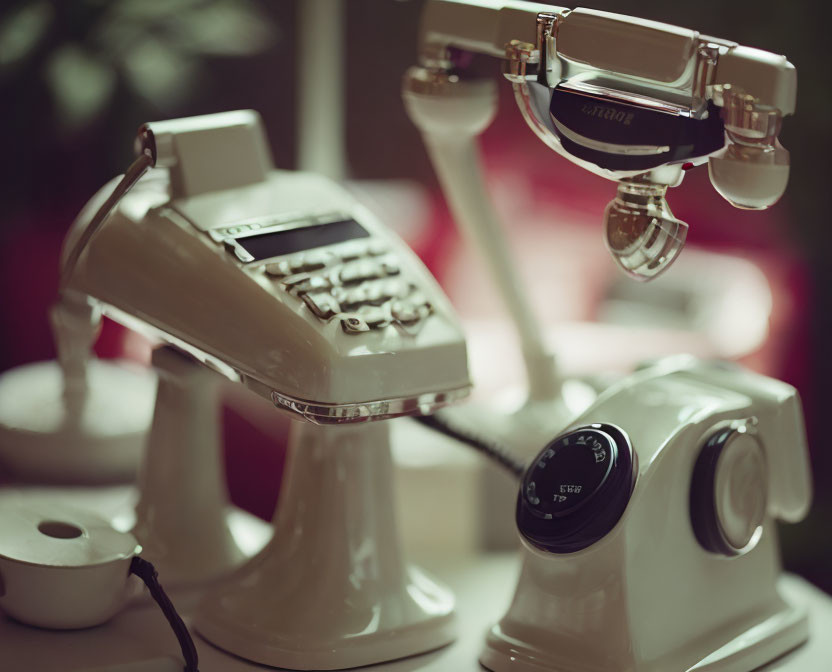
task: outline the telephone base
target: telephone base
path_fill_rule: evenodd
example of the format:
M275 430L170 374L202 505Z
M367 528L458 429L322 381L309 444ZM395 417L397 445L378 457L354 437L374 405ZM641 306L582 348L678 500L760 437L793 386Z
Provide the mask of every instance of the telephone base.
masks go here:
M398 593L388 592L384 601L367 609L356 608L352 605L334 600L329 611L310 609L308 604L294 604L276 600L268 609L274 613L281 612L290 618L276 618L282 621L280 628L270 629L268 614L263 619L253 616L248 605L238 605L239 611L232 606L233 598L220 592L201 605L194 624L198 632L217 647L257 663L294 670L328 670L352 668L386 662L434 650L451 643L457 637L453 594L416 568L409 567L407 582Z
M290 432L289 451L274 522L274 538L262 551L203 597L193 620L196 630L213 644L240 657L262 664L298 670L344 669L389 661L437 649L455 639L454 595L408 563L401 548L394 507L392 462L388 421L338 425L294 423Z
M674 656L664 656L657 660L639 662L632 668L633 672L750 672L781 656L805 643L809 637L807 610L803 607L796 607L786 604L782 610L748 627L745 631L690 666L691 650L698 642L692 642L680 649L674 658L680 662L673 668ZM534 643L516 639L505 634L498 623L492 627L487 636L485 648L480 657L480 663L491 672L586 672L587 668L579 659L569 660L562 652L551 646L551 638Z

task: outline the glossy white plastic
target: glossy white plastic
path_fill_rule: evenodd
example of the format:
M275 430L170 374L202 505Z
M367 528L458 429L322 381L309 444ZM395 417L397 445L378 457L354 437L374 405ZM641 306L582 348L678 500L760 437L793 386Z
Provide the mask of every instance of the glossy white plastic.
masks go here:
M513 42L538 47L537 19L540 14L555 16L559 22L555 43L556 54L573 73L591 69L610 77L631 78L642 85L659 85L692 95L695 80L694 63L699 45L710 44L718 49L718 63L709 85L733 84L753 93L761 104L777 108L785 115L794 113L796 96L796 72L794 66L783 56L722 39L702 35L696 31L668 24L620 14L578 7L574 9L556 5L512 0L428 0L422 15L420 39L422 57L428 62L447 47L505 58L507 47Z
M602 422L617 425L628 433L638 460L637 482L628 505L620 521L603 539L581 551L565 554L546 553L524 543L524 566L512 604L503 619L491 629L480 662L495 672L539 672L543 670L663 672L689 670L716 672L748 672L802 643L808 635L805 611L787 604L775 589L780 570L775 517L794 521L805 515L811 496L805 439L796 391L784 383L735 369L724 369L680 357L633 376L608 390L574 424ZM755 434L765 450L769 478L765 519L745 553L730 557L704 550L694 534L690 510L691 475L701 447L721 421L756 418Z
M73 629L90 627L105 622L119 610L133 591L129 573L130 560L142 549L132 535L114 530L108 521L95 514L55 504L46 504L22 495L17 500L5 501L0 511L0 609L21 622L40 627L58 629Z
M301 670L340 669L368 665L428 651L450 643L455 637L453 594L404 560L396 527L388 423L369 423L328 427L293 422L286 474L274 520L275 535L265 549L204 598L193 621L197 630L212 643L245 659L277 667Z
M439 392L463 393L469 387L464 340L449 304L431 275L405 244L337 184L313 174L271 171L262 182L170 201L167 170L154 169L125 197L82 254L68 288L97 298L108 315L210 361L269 400L276 391L280 396L327 406L412 398ZM373 236L394 251L405 275L418 280L419 289L428 297L434 310L420 330L406 334L392 326L356 336L343 333L338 319L324 322L315 317L302 301L277 288L264 271L266 262L244 264L208 236L209 231L268 216L323 214L336 211L355 217ZM214 157L216 170L233 174L236 165ZM66 246L87 223L79 219ZM253 123L259 134L259 117Z
M557 9L545 4L520 0L451 0L442 2L432 1L426 2L421 21L420 38L423 44L451 45L458 48L499 57L504 57L506 45L513 39L533 43L536 37L535 19L538 13Z
M329 407L349 406L356 418L367 417L357 405L367 402L396 402L388 406L392 415L397 404L431 395L464 396L469 386L465 346L457 319L434 279L408 247L340 186L318 175L266 169L268 155L258 114L247 111L150 124L165 168L153 169L125 196L81 254L67 289L94 297L109 316L191 353L270 400L292 400L279 406L286 411L310 405ZM313 217L333 213L355 218L371 234L369 239L387 245L401 268L401 277L410 279L429 300L433 312L416 331L401 330L391 325L358 335L344 333L339 320L320 321L298 297L291 296L264 272L269 259L251 263L242 262L210 234L240 224L270 218ZM89 222L90 213L76 221L64 249L69 249ZM308 415L314 421L344 422L350 419L334 412L332 418ZM233 139L235 152L225 150Z

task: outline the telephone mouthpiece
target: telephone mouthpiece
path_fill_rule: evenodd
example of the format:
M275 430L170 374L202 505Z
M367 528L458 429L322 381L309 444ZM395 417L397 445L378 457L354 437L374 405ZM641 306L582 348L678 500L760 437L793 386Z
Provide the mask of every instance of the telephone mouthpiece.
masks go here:
M618 192L615 198L608 204L604 214L606 246L618 266L633 279L640 281L651 280L669 267L680 253L686 239L688 225L674 217L664 196L668 186L635 180L623 180L618 183Z

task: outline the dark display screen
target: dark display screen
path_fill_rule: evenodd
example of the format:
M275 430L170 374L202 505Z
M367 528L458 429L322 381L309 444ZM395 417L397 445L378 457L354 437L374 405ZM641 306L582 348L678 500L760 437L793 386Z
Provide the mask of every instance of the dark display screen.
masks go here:
M251 255L255 261L338 243L353 239L366 238L370 235L359 223L352 219L347 219L328 223L250 236L236 239L237 243Z

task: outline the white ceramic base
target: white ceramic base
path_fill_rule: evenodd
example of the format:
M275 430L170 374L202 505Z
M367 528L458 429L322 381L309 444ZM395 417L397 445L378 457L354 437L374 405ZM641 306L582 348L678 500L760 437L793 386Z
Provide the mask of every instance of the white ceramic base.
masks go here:
M665 657L657 663L646 663L630 669L634 672L751 672L806 642L809 636L807 615L805 607L792 607L787 605L782 610L755 624L692 666L683 661L690 659L680 652L677 667ZM487 636L485 648L479 659L482 665L493 672L589 672L598 668L588 667L579 659L567 661L562 654L552 650L545 632L539 632L540 640L533 642L520 641L506 635L498 624L492 627Z
M265 549L202 600L194 619L196 631L217 646L246 659L271 666L300 670L342 669L383 662L433 650L451 642L455 637L454 601L451 593L415 568L407 566L400 550L393 504L392 469L387 422L327 427L300 423L293 424L286 472L274 523L275 535Z
M17 479L33 481L72 483L127 482L135 478L152 418L157 378L150 370L93 359L86 362L87 397L79 417L67 413L64 400L64 379L62 370L57 361L45 361L12 369L0 376L0 465Z

